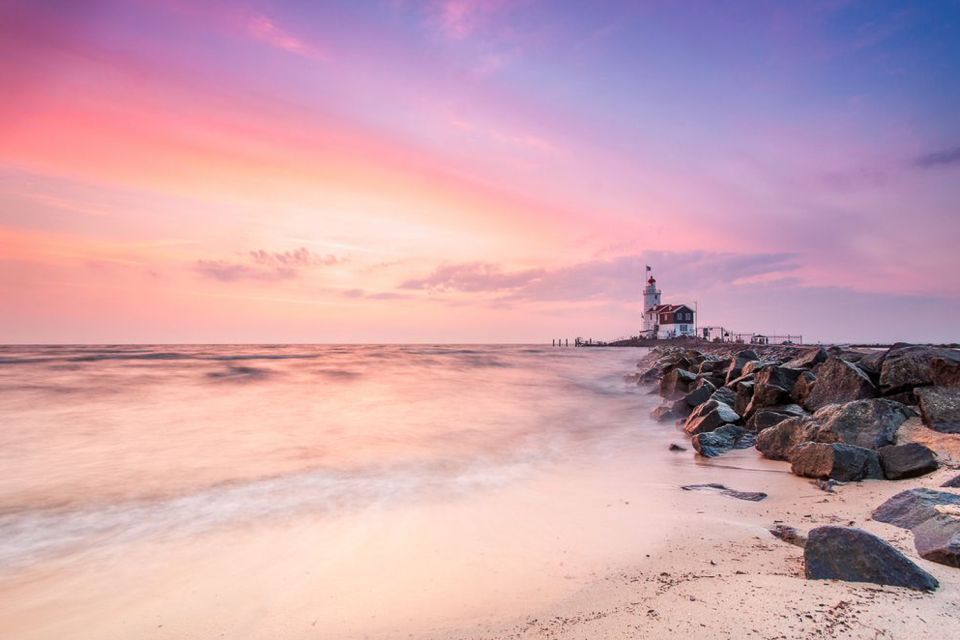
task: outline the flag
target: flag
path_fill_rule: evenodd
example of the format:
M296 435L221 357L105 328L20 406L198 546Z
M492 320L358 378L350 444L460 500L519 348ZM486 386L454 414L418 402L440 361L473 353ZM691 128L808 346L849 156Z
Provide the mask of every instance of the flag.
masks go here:
M646 271L649 272L651 271L651 267L648 265L646 265Z

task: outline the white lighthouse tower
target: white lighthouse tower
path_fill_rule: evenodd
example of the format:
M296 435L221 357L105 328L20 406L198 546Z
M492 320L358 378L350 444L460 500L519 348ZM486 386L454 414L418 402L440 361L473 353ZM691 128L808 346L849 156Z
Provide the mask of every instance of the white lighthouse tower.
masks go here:
M655 279L651 274L643 293L643 307L642 334L655 337L657 321L657 315L654 309L661 304L661 291L657 288ZM646 270L647 274L651 272L651 268L647 266Z

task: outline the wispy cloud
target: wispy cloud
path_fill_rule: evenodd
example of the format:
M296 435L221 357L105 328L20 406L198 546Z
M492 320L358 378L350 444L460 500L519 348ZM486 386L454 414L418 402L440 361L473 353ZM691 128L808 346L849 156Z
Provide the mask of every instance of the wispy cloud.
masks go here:
M915 159L914 165L923 168L927 168L939 166L960 164L960 145L953 148L934 152L923 155Z
M319 266L329 266L341 263L343 259L337 256L316 254L303 247L294 250L283 252L271 252L263 250L253 250L248 253L246 262L238 261L198 259L194 264L194 271L203 277L224 282L235 282L243 280L276 281L293 279L299 276L302 270Z
M545 270L537 269L509 272L504 272L496 265L485 263L465 263L441 266L425 277L407 280L401 284L399 288L442 291L479 292L497 292L520 288L528 285L545 274Z
M636 300L642 287L646 264L665 265L659 273L675 292L704 291L716 286L743 284L774 279L799 268L794 255L789 253L733 254L696 251L683 253L673 252L649 252L606 259L597 259L555 269L533 269L506 271L495 265L484 263L467 263L441 266L425 277L403 282L399 288L443 292L488 293L500 298L518 300L575 302L600 299L623 301Z

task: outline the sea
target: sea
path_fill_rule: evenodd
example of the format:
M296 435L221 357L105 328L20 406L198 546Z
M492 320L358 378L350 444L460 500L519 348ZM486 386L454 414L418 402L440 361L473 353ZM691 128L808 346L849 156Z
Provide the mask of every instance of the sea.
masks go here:
M668 543L670 530L685 526L680 483L719 478L711 462L667 450L672 441L689 446L675 425L655 423L647 416L660 399L628 378L645 350L514 345L62 345L0 347L0 638L254 638L407 637L531 612Z

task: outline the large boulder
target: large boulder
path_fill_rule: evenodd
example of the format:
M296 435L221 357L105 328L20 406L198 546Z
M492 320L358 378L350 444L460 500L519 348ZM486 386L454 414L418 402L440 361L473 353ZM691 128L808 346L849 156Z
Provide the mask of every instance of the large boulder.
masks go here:
M717 389L710 381L703 379L699 379L695 384L691 391L686 394L682 399L687 407L691 409L709 400L712 395Z
M739 381L734 388L736 395L735 401L732 406L739 414L744 415L752 400L755 386L753 379Z
M938 379L952 379L951 371L960 366L960 351L953 349L925 346L908 346L892 347L884 358L879 379L881 389L885 395L933 384L934 382L934 373L933 362L937 362Z
M795 447L812 439L816 431L817 425L811 418L803 417L798 417L787 419L760 432L757 437L756 447L764 457L774 460L788 460L790 454Z
M883 479L883 473L877 453L869 449L840 443L829 444L808 442L794 448L790 457L792 465L791 469L794 474L805 477L821 479L832 479L845 482L867 479Z
M886 399L867 399L836 405L827 405L809 417L789 418L759 433L756 447L767 458L778 460L791 460L791 450L804 442L841 443L872 449L894 444L896 433L901 425L913 413L910 409L899 403Z
M934 358L931 363L931 381L933 385L952 387L960 387L960 357L953 358L941 355Z
M887 356L888 350L881 350L877 349L864 354L857 363L859 367L867 373L873 381L878 382L883 362Z
M684 369L678 368L674 368L664 374L660 381L660 395L665 398L670 399L676 399L685 395L692 389L697 380L696 375Z
M750 416L746 423L748 429L758 432L770 427L774 426L787 419L795 417L804 417L808 415L801 407L795 404L789 404L787 405L775 406L760 409Z
M812 412L829 404L849 402L855 400L875 397L878 392L869 378L859 367L833 355L818 367L816 381L803 406Z
M930 428L943 433L960 433L960 388L934 386L914 389L919 401L919 408L925 424Z
M914 412L903 404L883 398L859 400L842 404L827 405L814 413L813 419L818 425L814 440L820 442L841 442L867 448L874 449L894 443L896 434L899 428Z
M915 546L919 555L924 559L953 567L960 568L960 518L954 515L946 514L941 514L926 520L913 529Z
M932 450L919 443L910 443L906 444L881 447L878 452L885 477L890 480L896 480L917 477L935 471L939 466L936 456Z
M684 426L685 432L690 435L711 431L725 424L734 423L740 420L740 416L728 405L710 399L696 408L689 416Z
M756 434L742 427L731 424L726 424L708 432L702 432L693 436L692 445L696 452L705 457L714 457L735 449L745 449L754 446Z
M791 403L790 391L803 371L774 365L765 367L756 373L751 401L743 413L748 416L761 408Z
M728 384L740 377L744 375L743 370L747 363L758 359L755 353L744 351L733 357L726 371L726 383Z
M951 493L922 488L917 488L901 492L893 496L873 511L872 518L877 521L886 523L906 529L912 529L928 519L940 515L939 507L960 507L960 495Z
M798 356L784 363L784 366L793 369L810 369L827 360L828 356L826 350L821 347L816 347L805 351Z
M722 386L721 385L713 394L710 399L732 406L736 403L737 395L732 389Z
M809 579L830 579L904 587L916 590L929 591L935 590L939 585L936 579L914 563L888 543L861 529L832 526L824 526L811 530L804 548L805 575Z
M793 403L803 406L806 402L815 385L817 379L814 373L810 371L804 371L797 379L790 391L790 396Z

